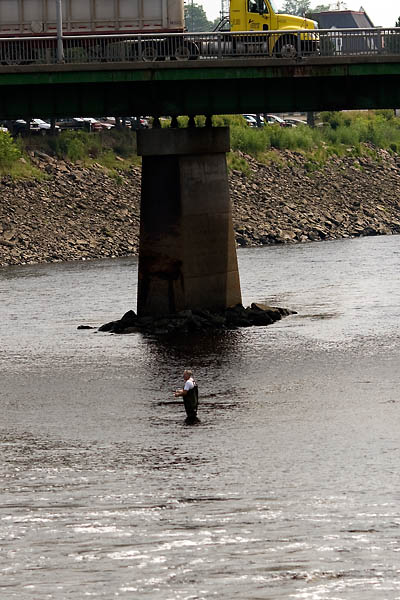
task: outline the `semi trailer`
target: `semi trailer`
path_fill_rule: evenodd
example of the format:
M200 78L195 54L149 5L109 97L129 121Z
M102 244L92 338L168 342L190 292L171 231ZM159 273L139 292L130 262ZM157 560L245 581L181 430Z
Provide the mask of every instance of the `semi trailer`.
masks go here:
M184 0L62 0L63 16L63 35L90 35L136 33L171 33L184 31ZM40 36L53 34L57 33L57 19L56 0L0 0L0 37Z

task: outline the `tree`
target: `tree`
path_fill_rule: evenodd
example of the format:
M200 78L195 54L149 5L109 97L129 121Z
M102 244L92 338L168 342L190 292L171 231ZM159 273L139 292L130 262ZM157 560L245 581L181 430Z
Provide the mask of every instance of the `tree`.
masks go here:
M286 0L280 12L287 14L294 15L302 16L306 13L310 13L310 6L311 0Z
M400 27L400 16L396 22L395 27Z
M312 16L317 13L328 11L330 10L330 5L325 5L321 4L311 9L306 13L306 17L311 19L315 18Z
M221 24L221 17L217 17L212 23L211 25L212 25L211 29L212 31L216 31L218 26ZM225 25L221 31L228 31L230 28L229 20Z
M191 32L206 31L210 31L213 27L213 23L209 21L202 5L194 3L189 2L185 7L185 21L186 29Z
M330 9L330 5L320 4L315 7L316 8L311 8L311 0L286 0L284 4L281 12L288 14L293 15L303 16L304 15L308 16L318 12L329 11Z
M328 11L330 10L330 5L328 4L329 5L320 4L311 9L311 13L316 13Z

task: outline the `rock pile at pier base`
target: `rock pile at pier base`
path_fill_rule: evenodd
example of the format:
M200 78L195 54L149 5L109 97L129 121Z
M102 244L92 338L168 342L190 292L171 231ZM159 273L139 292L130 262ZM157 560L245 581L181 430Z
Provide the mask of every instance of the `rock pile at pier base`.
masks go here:
M107 323L99 327L98 331L119 334L127 334L139 332L161 335L176 333L185 333L227 329L234 329L239 327L260 326L270 325L286 316L297 313L285 308L273 307L253 302L250 307L246 308L240 304L215 313L207 310L185 310L175 314L157 317L138 317L135 312L131 310L124 314L121 319ZM81 325L81 329L86 327Z

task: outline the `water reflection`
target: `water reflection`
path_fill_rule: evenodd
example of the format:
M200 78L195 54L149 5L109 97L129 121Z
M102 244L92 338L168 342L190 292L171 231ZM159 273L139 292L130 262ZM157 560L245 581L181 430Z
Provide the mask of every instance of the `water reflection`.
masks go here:
M241 330L221 330L219 331L211 332L183 334L164 336L157 338L148 338L151 348L154 357L163 362L167 359L185 365L189 362L196 363L220 365L224 362L234 358L240 351L240 346L243 341L243 335Z

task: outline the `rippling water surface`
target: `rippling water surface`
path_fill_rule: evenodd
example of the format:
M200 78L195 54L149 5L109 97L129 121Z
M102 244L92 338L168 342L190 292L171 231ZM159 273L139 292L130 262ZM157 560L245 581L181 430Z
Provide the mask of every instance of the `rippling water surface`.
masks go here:
M135 307L137 262L133 259L62 265L30 266L0 270L0 369L1 373L0 470L0 600L80 600L84 598L173 600L234 599L391 600L400 598L400 494L398 486L400 413L399 392L400 324L399 237L385 237L239 251L244 303L264 301L298 310L298 314L266 328L251 328L186 339L160 340L140 335L119 336L76 330L79 324L100 325ZM182 406L174 401L171 391L180 385L183 367L193 366L201 392L200 427L185 427Z

